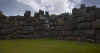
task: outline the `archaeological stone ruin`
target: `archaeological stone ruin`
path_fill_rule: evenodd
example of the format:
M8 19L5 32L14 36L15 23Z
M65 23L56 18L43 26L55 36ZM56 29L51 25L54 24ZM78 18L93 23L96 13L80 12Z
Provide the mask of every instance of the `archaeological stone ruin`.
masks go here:
M39 12L34 13L34 16L31 16L31 11L25 11L24 16L16 15L18 16L9 16L9 17L5 15L4 15L2 11L0 11L0 39L30 39L45 38L61 39L68 40L80 41L84 41L93 42L100 43L100 8L99 8L95 6L90 6L86 7L85 4L81 4L80 7L81 8L73 8L72 10L72 14L67 13L63 13L59 15L55 15L53 14L51 15L50 16L48 11L45 11L45 14L43 10L39 10Z

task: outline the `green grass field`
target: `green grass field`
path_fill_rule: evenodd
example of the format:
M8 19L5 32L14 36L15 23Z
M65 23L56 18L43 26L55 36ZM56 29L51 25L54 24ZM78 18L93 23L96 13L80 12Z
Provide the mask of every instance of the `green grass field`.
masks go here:
M91 43L82 42L70 41L63 40L51 39L26 39L28 40L24 39L18 39L20 40L17 39L15 40L0 40L0 53L100 53L100 45L99 44Z

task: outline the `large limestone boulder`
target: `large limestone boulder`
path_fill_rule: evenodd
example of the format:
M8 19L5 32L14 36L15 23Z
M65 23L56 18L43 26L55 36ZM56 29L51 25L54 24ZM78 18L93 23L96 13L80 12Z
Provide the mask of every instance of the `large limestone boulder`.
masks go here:
M96 14L90 14L88 15L87 16L87 21L92 22L96 20L95 15Z
M0 35L8 35L10 33L9 29L1 29L0 31L1 31Z
M43 30L46 31L50 31L50 25L48 24L43 24L42 27Z

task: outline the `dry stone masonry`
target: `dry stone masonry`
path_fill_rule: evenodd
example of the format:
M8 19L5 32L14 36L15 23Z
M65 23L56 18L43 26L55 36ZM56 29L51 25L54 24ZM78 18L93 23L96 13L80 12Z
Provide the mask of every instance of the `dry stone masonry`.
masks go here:
M86 41L100 43L100 8L95 7L97 6L92 6L86 7L85 4L81 4L79 9L75 8L72 9L72 14L67 13L63 13L59 15L53 15L55 14L49 15L49 11L48 13L46 10L45 15L43 10L39 10L39 12L35 13L33 17L31 15L31 11L25 11L24 16L18 16L20 15L15 16L11 16L7 17L8 16L3 15L2 11L0 11L0 39L25 39L40 38L55 38L60 39L71 40L82 41Z

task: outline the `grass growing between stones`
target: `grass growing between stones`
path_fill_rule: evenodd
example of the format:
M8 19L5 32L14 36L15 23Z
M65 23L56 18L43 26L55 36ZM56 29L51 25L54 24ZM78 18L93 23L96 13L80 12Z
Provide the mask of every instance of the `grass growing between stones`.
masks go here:
M24 39L18 39L14 40L0 40L0 53L100 53L100 45L99 44L91 43L82 42L70 41L61 40L51 39L26 39L28 40Z

